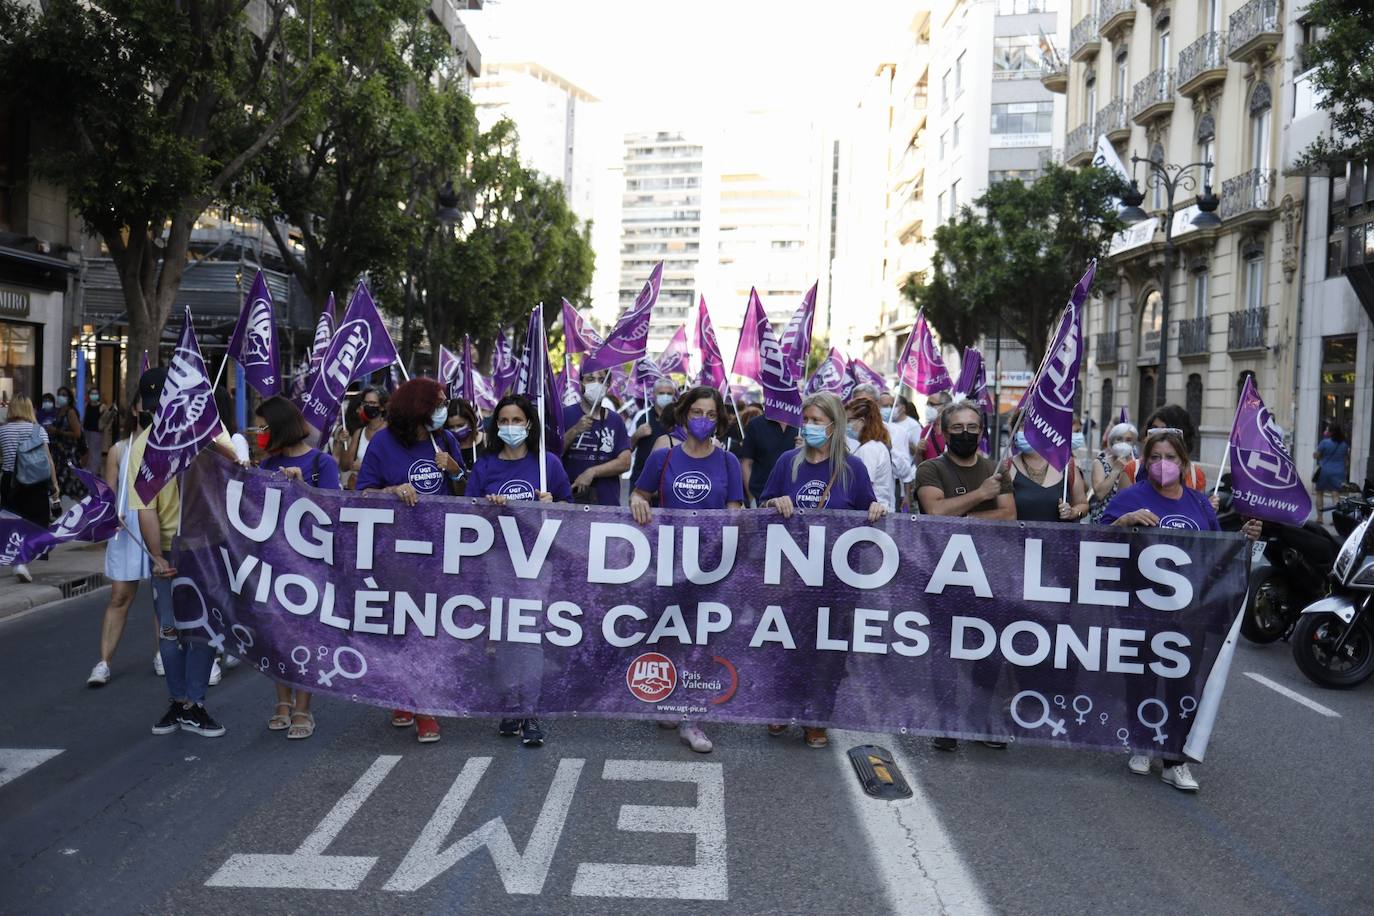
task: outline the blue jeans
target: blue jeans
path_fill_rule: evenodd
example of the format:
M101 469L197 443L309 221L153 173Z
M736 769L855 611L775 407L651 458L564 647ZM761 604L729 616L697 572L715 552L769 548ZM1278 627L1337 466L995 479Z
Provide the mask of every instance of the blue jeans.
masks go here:
M215 651L206 643L186 641L176 629L173 608L171 579L152 578L154 602L160 629L159 649L165 672L170 698L204 705L211 671L215 658Z

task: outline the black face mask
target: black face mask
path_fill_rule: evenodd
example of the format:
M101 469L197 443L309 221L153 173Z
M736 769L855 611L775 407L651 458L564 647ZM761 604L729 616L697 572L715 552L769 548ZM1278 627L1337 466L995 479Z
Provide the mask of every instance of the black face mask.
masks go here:
M381 407L378 405L368 404L364 404L361 409L364 416L369 420L377 418L381 413Z
M965 432L946 436L946 440L949 448L957 457L966 458L973 456L977 450L979 442L980 434Z

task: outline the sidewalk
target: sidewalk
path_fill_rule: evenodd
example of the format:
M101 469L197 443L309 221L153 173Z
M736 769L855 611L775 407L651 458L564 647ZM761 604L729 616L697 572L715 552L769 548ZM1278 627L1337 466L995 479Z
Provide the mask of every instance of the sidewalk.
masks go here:
M0 568L0 620L29 609L89 592L107 584L104 574L104 545L74 542L59 546L49 555L49 559L36 561L28 565L35 581L30 584L20 582L10 567Z

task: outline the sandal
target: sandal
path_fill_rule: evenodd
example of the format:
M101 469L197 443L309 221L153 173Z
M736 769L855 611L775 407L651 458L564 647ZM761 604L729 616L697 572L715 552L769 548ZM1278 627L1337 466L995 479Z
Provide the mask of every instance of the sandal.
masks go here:
M806 727L803 729L805 742L810 748L822 748L828 745L828 736L825 728L818 728Z
M293 704L286 702L280 702L274 705L276 709L286 708L289 712L284 715L279 712L270 717L267 726L269 730L277 731L286 730L290 727L290 716L293 714L294 708Z
M309 712L296 711L291 714L291 723L286 737L291 740L304 739L312 736L315 726L313 715ZM305 723L294 723L295 717L304 717Z

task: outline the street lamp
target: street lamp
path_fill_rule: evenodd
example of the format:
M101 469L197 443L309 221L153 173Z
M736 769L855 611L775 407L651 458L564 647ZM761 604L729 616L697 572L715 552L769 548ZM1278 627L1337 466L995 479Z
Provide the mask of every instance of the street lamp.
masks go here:
M415 285L416 277L408 269L405 288L404 317L401 353L402 363L409 371L414 339L413 316L416 294ZM462 215L458 208L460 199L450 179L437 191L433 216L438 225L447 228L458 222ZM431 225L426 231L423 245L421 251L427 258L435 227ZM418 253L416 247L412 242L409 252L409 259L413 267Z
M1164 267L1160 293L1161 299L1160 363L1156 387L1155 404L1159 406L1165 404L1167 388L1169 309L1172 274L1178 257L1173 238L1173 224L1176 208L1176 191L1196 192L1198 184L1197 170L1201 170L1203 192L1194 197L1198 212L1190 223L1199 230L1217 229L1222 223L1216 212L1220 200L1213 192L1209 177L1212 165L1210 161L1196 162L1181 166L1160 162L1150 158L1141 158L1133 154L1131 158L1133 169L1143 163L1148 167L1147 187L1162 189L1167 199L1164 221ZM1134 225L1149 217L1141 207L1145 196L1133 177L1129 190L1120 197L1124 207L1119 216L1128 225Z

